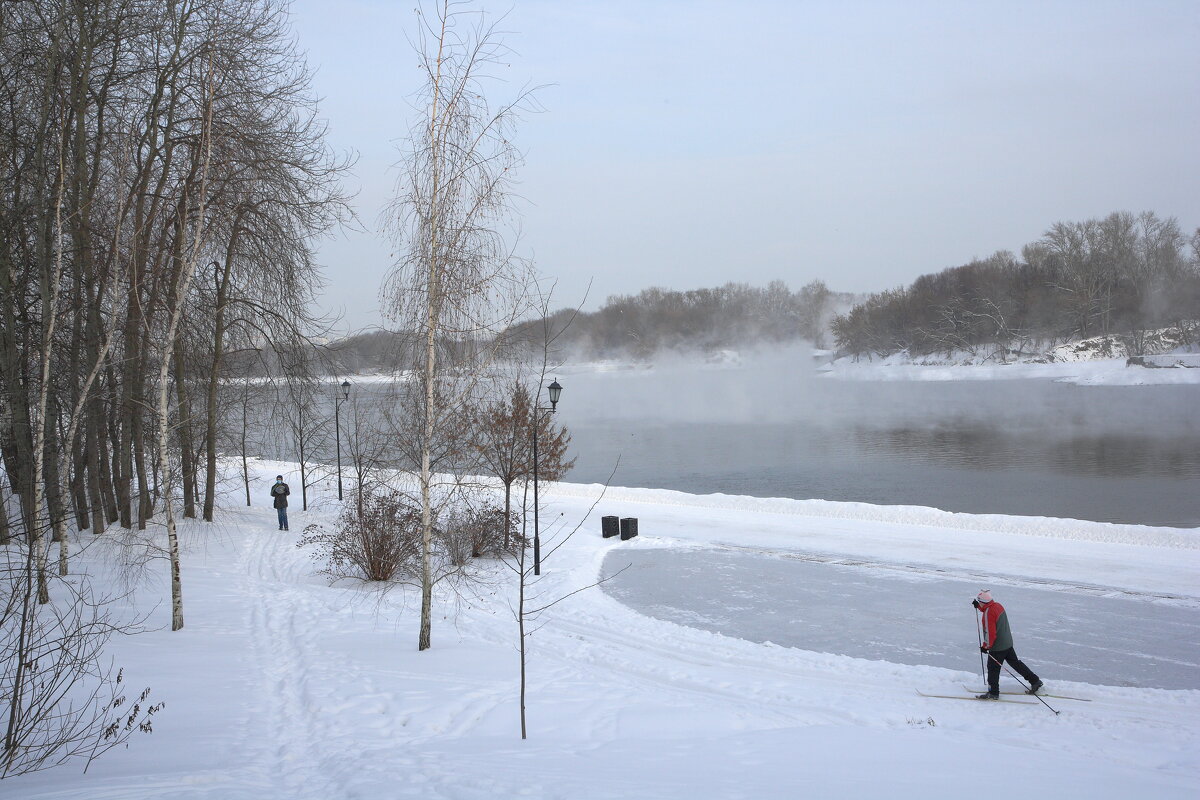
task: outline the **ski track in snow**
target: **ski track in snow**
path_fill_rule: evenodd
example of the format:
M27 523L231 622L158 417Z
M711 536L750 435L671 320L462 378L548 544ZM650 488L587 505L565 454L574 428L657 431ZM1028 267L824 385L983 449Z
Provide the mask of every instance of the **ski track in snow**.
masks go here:
M913 690L958 692L967 673L933 667L919 668L763 645L642 616L594 587L585 602L566 601L546 613L528 643L530 680L528 710L531 738L564 735L580 750L632 734L668 739L691 734L687 721L694 715L698 727L713 732L846 725L886 730L911 728L913 719L936 718L940 727L971 729L978 725L979 707L914 696ZM516 733L516 688L508 678L481 680L448 697L423 661L428 653L384 676L350 664L325 664L305 620L333 611L312 598L321 596L300 583L310 579L311 564L296 552L291 538L267 533L246 546L248 593L261 610L251 612L268 707L271 773L267 781L286 788L281 797L356 797L355 784L378 786L400 770L417 779L408 789L428 797L483 797L502 786L442 763L435 755L455 740L473 736ZM1195 693L1151 691L1157 702L1147 704L1145 690L1087 686L1100 711L1058 702L1059 718L1042 708L985 707L1004 726L1054 737L1063 752L1091 758L1095 744L1074 746L1061 732L1062 722L1110 732L1116 742L1132 737L1185 742L1190 738ZM606 549L585 547L575 564L551 565L534 591L548 598L596 581ZM461 642L475 640L515 649L515 622L473 607L462 611L454 624ZM358 775L342 775L341 746L372 704L377 707L370 715L382 758L352 760ZM1117 744L1104 757L1140 766L1122 745ZM435 635L444 640L452 636L446 620L435 620ZM634 546L688 545L644 539ZM593 703L596 686L613 702ZM871 711L881 696L890 696L878 713ZM761 547L764 555L798 557ZM835 705L822 701L827 694L844 699ZM444 609L448 598L441 597L434 610ZM1042 736L1031 733L1031 747ZM1086 593L1101 587L1079 586Z
M511 681L469 690L448 699L443 690L429 691L440 682L422 670L407 675L401 667L381 673L357 663L352 654L323 648L318 635L329 632L319 622L346 611L337 598L357 590L311 585L312 562L296 549L294 534L257 529L246 541L242 555L243 582L261 707L255 710L241 745L252 754L246 761L261 765L258 781L272 788L264 795L285 798L336 798L361 796L355 785L389 783L397 777L397 759L406 760L405 748L442 740L454 740L472 731L480 720L514 697ZM347 744L361 738L364 730L370 730L381 752L381 759L347 758ZM378 630L373 614L365 614L360 624L375 635L396 635ZM458 682L447 676L445 683Z
M911 727L913 719L937 718L940 726L970 728L978 723L979 708L911 695L915 687L927 691L958 692L967 673L936 667L912 667L781 647L757 645L735 638L645 617L604 594L585 603L566 603L531 644L531 671L546 661L559 667L548 683L615 683L616 708L630 709L636 697L653 697L655 703L686 709L705 704L709 720L727 718L730 730L738 730L738 719L782 727L848 724L876 728ZM1058 718L1042 707L1025 709L997 706L984 709L1020 730L1045 730L1064 750L1087 758L1093 745L1073 745L1069 736L1061 736L1061 722L1113 730L1114 748L1105 757L1137 766L1141 763L1118 742L1128 737L1149 741L1186 742L1192 738L1197 704L1196 692L1128 689L1054 682L1060 689L1083 692L1104 704L1100 711L1065 702L1057 704ZM604 740L620 737L621 712L593 710L590 734ZM559 579L560 586L585 585L596 580L604 550L597 550L597 559ZM844 699L835 706L822 701L827 694ZM658 543L645 539L634 546L651 547ZM863 712L879 704L879 713ZM736 672L737 681L729 680L730 670ZM1038 747L1035 735L1027 746Z
M304 593L293 587L297 576L284 573L281 566L293 560L283 549L284 537L256 531L245 539L243 555L250 630L256 673L261 676L262 730L252 733L244 743L248 749L265 748L268 758L254 760L270 766L265 782L293 796L316 792L328 797L338 797L334 754L323 753L320 744L326 738L318 723L322 712L312 690L317 665L311 626L304 623L318 613Z
M913 690L954 695L981 679L978 672L915 666L757 643L643 615L594 586L544 611L528 640L530 742L519 740L515 601L507 568L482 561L497 594L457 604L448 587L439 587L434 607L434 649L416 652L417 603L403 586L381 596L362 583L328 586L292 533L276 532L272 509L243 511L227 554L215 546L208 583L228 591L219 601L231 632L247 642L237 685L240 723L222 750L230 764L195 763L186 773L157 773L145 767L36 794L37 798L244 800L328 800L403 797L470 799L507 797L606 798L779 797L812 794L783 788L793 774L792 755L819 792L859 778L891 747L917 765L898 775L901 796L943 797L974 782L973 769L950 763L946 787L918 786L944 757L995 747L1072 787L1079 764L1094 764L1108 779L1134 775L1165 797L1188 796L1174 788L1200 774L1200 692L1139 689L1048 681L1048 690L1090 698L1090 703L1048 700L1061 714L1009 704L975 704L920 697ZM545 562L544 574L528 588L533 605L542 605L596 582L613 548L700 547L886 568L890 562L780 548L765 534L754 547L685 538L694 523L684 520L671 536L654 537L648 524L640 538L621 543L580 534ZM154 734L187 744L169 706ZM939 574L969 576L946 561L929 568ZM860 740L883 750L861 756L851 752ZM702 774L715 781L698 791L686 784ZM1097 790L1102 779L1080 777L1082 789ZM568 516L588 507L567 497ZM830 764L806 763L807 747ZM1102 594L1104 587L1082 584L1072 590ZM822 767L845 772L841 778L820 777ZM675 493L662 493L655 504L676 500Z

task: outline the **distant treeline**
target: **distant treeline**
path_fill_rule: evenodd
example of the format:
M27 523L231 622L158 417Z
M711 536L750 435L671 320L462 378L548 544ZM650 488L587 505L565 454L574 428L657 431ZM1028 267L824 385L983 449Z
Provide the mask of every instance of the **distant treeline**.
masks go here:
M1200 319L1200 228L1188 239L1174 218L1162 219L1150 211L1137 215L1121 212L1101 219L1053 224L1040 239L1023 247L1019 258L1004 250L988 258L918 278L910 287L876 293L832 321L832 331L841 354L884 356L904 350L916 356L951 351L985 352L1003 357L1067 341L1103 335L1120 335L1132 355L1146 354L1147 331L1175 326L1184 342L1195 336L1195 320Z
M613 296L596 312L577 312L568 308L551 313L546 319L531 319L509 328L502 336L519 350L524 345L539 353L546 331L554 340L554 351L574 359L647 358L659 351L675 350L707 353L746 347L759 342L813 341L822 346L836 312L850 308L856 296L829 290L822 281L815 281L794 292L782 281L774 281L763 289L733 282L717 288L681 291L653 287L631 296ZM403 350L411 345L410 336L385 330L356 335L327 345L321 354L337 375L389 370Z
M821 343L836 312L851 306L854 296L830 291L822 281L814 281L793 293L783 281L775 280L764 289L734 282L720 287L685 291L651 288L630 296L612 296L599 311L580 313L562 309L546 319L546 329L557 335L554 347L576 359L620 358L644 359L659 351L693 351L708 353L745 347L756 343L806 340ZM543 322L539 319L517 325L506 334L515 341L541 342Z
M1177 326L1179 341L1194 337L1200 314L1200 228L1188 238L1175 219L1145 214L1113 213L1106 218L1053 224L1040 239L1023 247L1020 258L1008 251L916 279L911 286L863 296L830 291L822 281L814 281L794 292L781 280L762 288L739 283L685 292L652 287L634 295L612 296L595 312L559 311L518 324L502 334L513 343L527 342L536 352L548 330L557 351L571 359L646 358L663 351L713 352L806 339L820 348L835 344L842 355L883 356L906 350L915 356L958 351L999 357L1040 352L1059 343L1105 334L1121 335L1131 355L1147 352L1147 331ZM412 338L395 332L376 331L333 342L322 351L334 374L388 371Z
M411 350L412 335L382 330L354 335L327 345L323 350L333 374L340 375L379 373L390 371L399 363L404 363L403 355Z

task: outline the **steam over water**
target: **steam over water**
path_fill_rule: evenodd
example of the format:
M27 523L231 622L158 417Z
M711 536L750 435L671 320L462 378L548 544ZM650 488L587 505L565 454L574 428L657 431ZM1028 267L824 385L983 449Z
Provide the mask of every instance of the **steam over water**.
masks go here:
M1135 386L1081 386L1044 380L843 381L816 374L807 350L793 348L719 365L682 359L645 368L562 368L554 375L564 387L555 421L570 428L575 466L565 480L631 486L708 493L930 506L951 511L1063 517L1111 522L1200 527L1200 385ZM344 438L356 427L382 424L373 405L397 406L388 385L361 382L341 411ZM253 411L253 430L271 434L249 443L249 454L294 461L298 451L286 425L260 423L269 402ZM327 425L323 436L309 443L309 458L334 463L332 425ZM362 399L360 422L352 419Z
M576 466L567 479L576 482L605 482L620 458L613 485L675 489L695 493L721 493L931 506L952 511L1051 516L1102 521L1200 527L1200 386L1079 386L1040 380L869 382L831 380L813 373L806 353L789 350L730 367L681 362L642 369L561 371L557 377L564 387L558 421L571 429Z

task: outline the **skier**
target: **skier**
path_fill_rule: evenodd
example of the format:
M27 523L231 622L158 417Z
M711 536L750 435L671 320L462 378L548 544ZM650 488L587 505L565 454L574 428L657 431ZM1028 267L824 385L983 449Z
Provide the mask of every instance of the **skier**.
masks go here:
M276 482L271 488L270 493L273 498L273 504L278 513L279 530L284 531L289 530L288 525L287 511L288 503L287 497L290 493L289 487L283 480L282 475L276 475Z
M994 601L989 590L984 589L979 592L971 604L982 613L982 628L983 638L980 649L989 657L987 668L988 692L976 696L982 700L998 700L1000 696L999 687L999 677L1002 664L1008 662L1029 684L1026 694L1038 694L1044 685L1036 674L1025 665L1016 655L1008 619L1004 607L998 602Z

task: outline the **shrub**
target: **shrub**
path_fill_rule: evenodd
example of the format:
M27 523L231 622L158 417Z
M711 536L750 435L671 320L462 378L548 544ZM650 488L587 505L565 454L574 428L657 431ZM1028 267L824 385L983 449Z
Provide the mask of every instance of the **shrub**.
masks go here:
M459 506L443 511L438 537L451 564L458 566L465 564L469 559L484 556L497 556L502 554L505 540L504 527L506 518L502 508L490 506L475 507ZM516 543L518 537L514 527L510 527L509 540Z
M421 551L421 515L419 509L411 505L400 492L386 491L366 495L361 502L361 513L358 505L352 504L346 506L331 530L321 525L311 525L306 528L297 546L316 545L314 559L326 561L323 572L333 577L356 577L371 581L390 581L399 574L415 574L418 568Z

